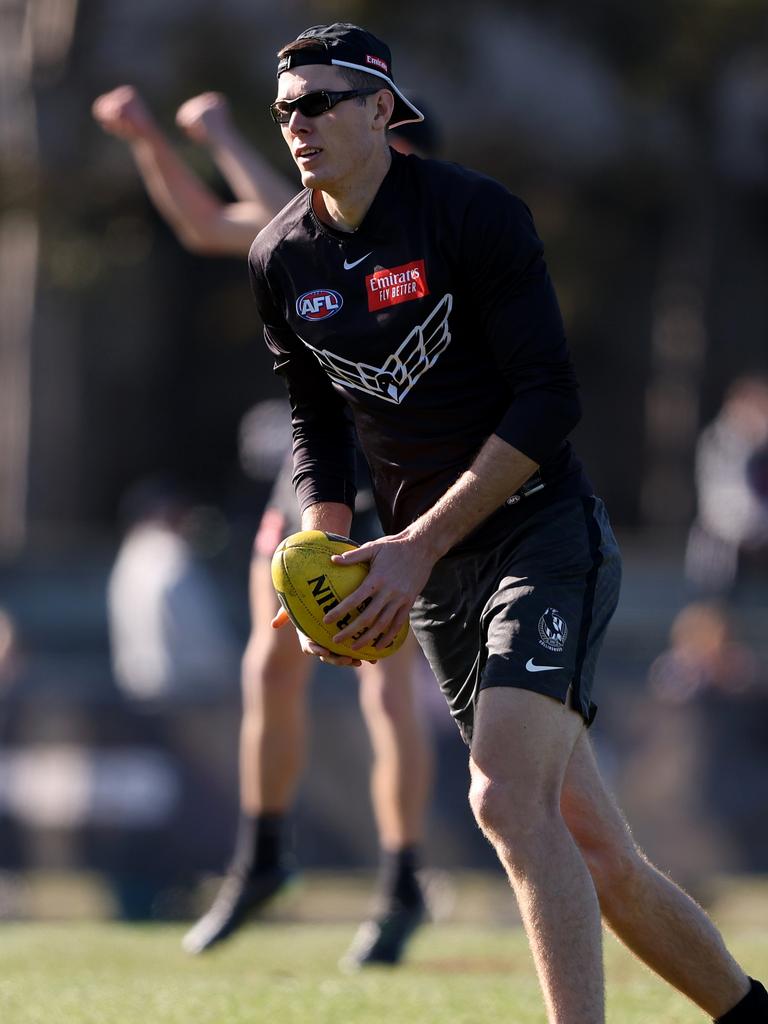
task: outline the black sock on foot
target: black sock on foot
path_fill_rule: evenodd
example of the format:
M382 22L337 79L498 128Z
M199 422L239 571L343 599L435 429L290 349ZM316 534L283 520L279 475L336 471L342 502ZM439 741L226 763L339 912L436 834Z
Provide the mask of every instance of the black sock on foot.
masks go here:
M235 850L232 862L232 871L245 877L251 877L262 872L273 870L279 867L283 859L283 829L285 817L282 813L270 813L251 815L241 812L239 817Z
M724 1015L716 1020L713 1024L766 1024L768 1020L768 993L763 985L750 977L751 986L750 990L744 998L734 1007Z
M419 852L417 846L413 845L392 851L382 851L379 875L378 889L381 902L386 909L396 904L408 908L415 908L423 903L423 897L416 873L419 866Z

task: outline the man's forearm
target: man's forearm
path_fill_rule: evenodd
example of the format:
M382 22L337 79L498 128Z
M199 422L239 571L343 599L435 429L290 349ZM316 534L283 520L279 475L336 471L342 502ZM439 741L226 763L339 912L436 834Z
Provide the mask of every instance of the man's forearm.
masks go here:
M538 464L497 436L493 434L484 444L469 469L465 471L434 506L403 531L403 535L422 542L436 560L445 554L502 505L505 500L523 485L538 468Z
M485 442L472 464L434 505L400 533L369 542L358 549L333 558L337 564L353 564L358 561L370 561L371 568L364 582L333 611L341 618L365 602L365 609L335 637L338 642L345 642L363 627L375 635L382 634L382 644L386 645L403 625L418 594L422 593L436 562L488 517L536 471L538 464L494 434Z

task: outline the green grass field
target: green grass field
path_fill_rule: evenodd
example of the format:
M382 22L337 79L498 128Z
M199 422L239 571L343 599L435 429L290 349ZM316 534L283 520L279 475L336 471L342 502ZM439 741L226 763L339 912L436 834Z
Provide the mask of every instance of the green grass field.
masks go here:
M455 923L426 926L414 939L407 963L396 969L377 969L350 976L340 973L336 965L355 927L350 924L286 923L281 921L252 925L220 949L202 958L188 958L180 949L181 925L132 926L118 923L79 921L67 923L23 922L0 925L0 1021L4 1024L265 1024L483 1024L545 1024L539 994L524 938L518 926ZM706 1020L702 1014L635 963L610 937L606 939L608 1019L616 1024L690 1024ZM754 902L741 914L736 903L734 913L725 913L724 930L732 949L750 971L764 977L768 966L768 930L753 917Z

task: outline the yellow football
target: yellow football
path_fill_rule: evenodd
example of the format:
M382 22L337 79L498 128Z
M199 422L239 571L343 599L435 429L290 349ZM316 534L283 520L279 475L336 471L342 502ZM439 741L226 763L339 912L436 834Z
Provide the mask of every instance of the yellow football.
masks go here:
M281 603L297 629L314 641L334 653L368 660L383 658L396 652L403 643L408 633L407 622L387 648L375 647L375 639L361 648L352 651L351 645L356 637L352 637L343 644L335 643L332 638L363 610L367 602L359 606L357 611L331 624L324 624L323 617L347 596L359 587L368 572L368 563L361 563L345 566L333 564L330 557L360 546L350 539L318 530L309 530L293 534L284 539L275 551L271 565L272 581Z

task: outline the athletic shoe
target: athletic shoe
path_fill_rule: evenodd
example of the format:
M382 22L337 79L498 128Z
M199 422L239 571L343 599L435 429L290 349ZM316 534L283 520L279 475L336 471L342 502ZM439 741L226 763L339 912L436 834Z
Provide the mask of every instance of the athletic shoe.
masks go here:
M349 949L340 962L340 966L343 970L352 971L366 966L381 965L397 965L402 958L407 944L414 933L426 918L426 906L422 900L416 906L408 907L398 904L380 917L366 921L360 926Z
M228 937L250 918L257 917L259 913L295 876L293 869L282 866L246 879L234 873L226 876L211 907L183 937L182 947L187 953L198 954L206 951Z

